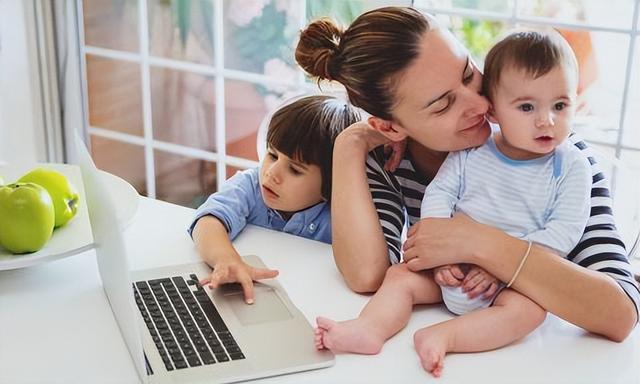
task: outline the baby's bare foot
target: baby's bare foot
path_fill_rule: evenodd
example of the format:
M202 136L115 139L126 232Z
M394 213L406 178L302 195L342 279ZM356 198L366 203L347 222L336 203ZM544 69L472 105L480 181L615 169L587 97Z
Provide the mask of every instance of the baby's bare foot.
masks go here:
M316 348L321 349L325 348L337 353L343 352L363 354L375 354L379 353L385 340L376 335L375 331L360 319L356 319L342 322L337 322L327 318L319 317L316 320L318 326L315 331L315 340Z
M319 328L315 328L314 333L314 342L316 349L320 350L325 349L325 347L323 343L323 338L325 331L324 329L317 327Z
M440 377L442 373L444 358L447 351L448 343L448 336L446 332L432 327L428 327L418 330L414 335L414 342L416 350L419 356L424 369L435 377Z

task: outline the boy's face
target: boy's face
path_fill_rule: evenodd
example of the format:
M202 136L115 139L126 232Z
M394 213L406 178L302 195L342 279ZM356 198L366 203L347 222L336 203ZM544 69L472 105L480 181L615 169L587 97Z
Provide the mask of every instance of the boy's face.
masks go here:
M561 66L557 66L546 74L535 79L523 71L507 67L501 74L499 83L494 92L493 107L490 113L490 121L499 123L501 132L497 140L498 146L504 154L513 159L522 160L538 157L551 152L566 139L570 131L574 114L577 84L576 76Z
M316 165L302 163L294 160L270 146L261 166L260 175L260 184L262 197L266 205L273 209L287 213L292 213L302 210L323 201L321 191L322 181L320 167Z

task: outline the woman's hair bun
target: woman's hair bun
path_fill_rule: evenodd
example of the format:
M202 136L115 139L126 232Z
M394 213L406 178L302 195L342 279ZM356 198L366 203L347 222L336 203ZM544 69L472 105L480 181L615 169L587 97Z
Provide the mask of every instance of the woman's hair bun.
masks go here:
M336 66L337 58L339 54L339 45L343 30L339 27L330 19L326 18L322 18L314 21L307 26L300 34L300 38L295 53L295 58L299 65L310 75L322 79L335 80L338 74Z

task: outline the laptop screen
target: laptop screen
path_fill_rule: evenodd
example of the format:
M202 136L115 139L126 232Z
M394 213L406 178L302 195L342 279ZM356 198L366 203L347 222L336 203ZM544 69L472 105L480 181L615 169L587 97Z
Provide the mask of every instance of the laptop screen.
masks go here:
M76 161L80 168L84 184L88 208L93 235L98 267L104 290L121 333L133 360L139 377L142 382L147 382L140 326L135 314L136 309L132 292L132 282L130 276L129 262L126 256L126 249L122 236L122 232L116 216L113 202L107 193L107 189L98 170L95 166L86 147L77 132L75 138Z

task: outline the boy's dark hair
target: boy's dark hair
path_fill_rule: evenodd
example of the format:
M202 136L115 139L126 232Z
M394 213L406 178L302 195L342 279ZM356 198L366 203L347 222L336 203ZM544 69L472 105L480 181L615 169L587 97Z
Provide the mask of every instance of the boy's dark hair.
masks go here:
M523 71L535 79L545 75L558 66L569 69L574 72L577 81L577 64L575 56L571 48L564 38L557 32L544 33L537 31L521 31L510 34L492 47L485 59L482 90L486 97L492 100L500 80L500 75L507 67Z
M321 194L329 202L331 193L332 161L333 146L335 139L340 132L350 125L361 120L360 113L348 103L331 96L318 96L306 96L277 110L270 121L266 139L267 145L295 160L303 163L316 165L320 167L322 181Z

